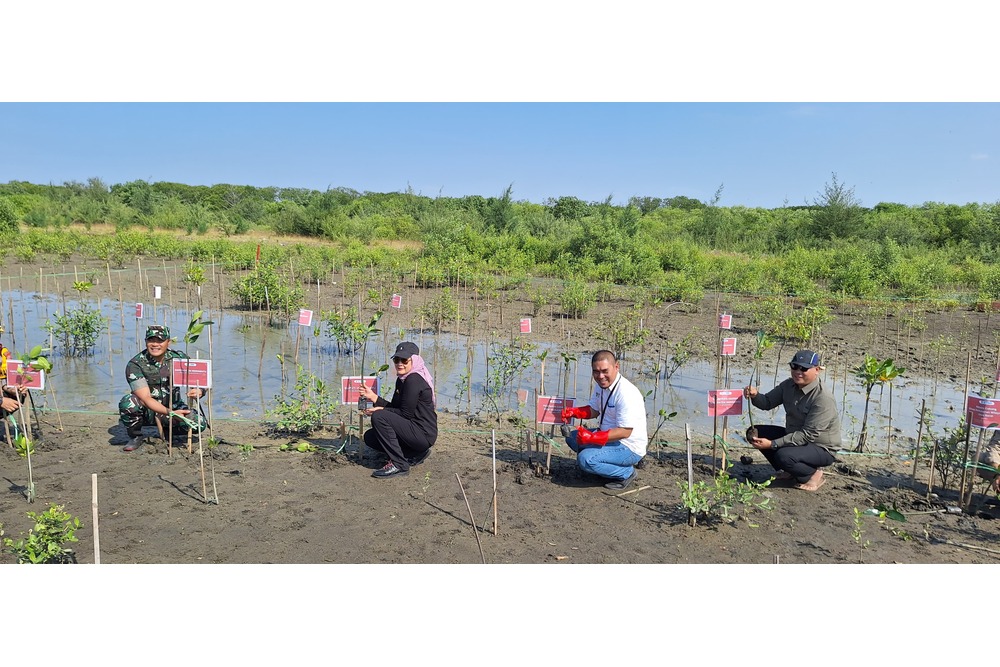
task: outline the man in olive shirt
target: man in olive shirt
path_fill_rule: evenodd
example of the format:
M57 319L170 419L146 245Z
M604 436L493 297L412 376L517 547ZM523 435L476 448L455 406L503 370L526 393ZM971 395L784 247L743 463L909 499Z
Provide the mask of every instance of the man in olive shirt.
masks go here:
M835 462L835 452L841 448L841 424L834 397L823 389L819 381L819 374L822 369L820 355L810 350L799 350L790 362L791 376L765 394L761 394L755 386L750 385L744 388L744 395L758 409L769 410L783 405L786 416L786 426L766 425L757 427L757 438L748 437L748 442L760 451L779 474L778 479L795 479L797 488L810 491L817 491L824 483L822 468Z

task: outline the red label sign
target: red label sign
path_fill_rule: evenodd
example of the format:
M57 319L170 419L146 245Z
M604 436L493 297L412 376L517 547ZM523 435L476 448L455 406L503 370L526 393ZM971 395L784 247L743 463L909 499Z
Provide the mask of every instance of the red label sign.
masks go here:
M298 324L301 326L311 326L313 315L313 311L305 309L300 309L299 313Z
M8 371L8 376L7 383L11 385L22 385L26 388L44 390L44 370L29 367L25 368L23 363L19 360L10 359L7 363Z
M520 333L525 334L530 334L532 331L532 327L531 318L521 318L520 323Z
M719 328L727 330L731 329L732 323L732 314L719 314Z
M211 388L211 361L198 359L173 359L171 367L172 381L175 386L184 386L190 388Z
M135 303L135 319L143 319L143 309L144 307L142 303Z
M571 398L544 396L538 396L536 400L536 407L537 423L544 424L562 424L561 411L565 408L573 407L575 399Z
M967 409L969 413L969 422L971 426L975 426L980 428L995 429L1000 428L1000 400L996 399L983 398L978 396L968 395L967 402Z
M401 301L402 297L398 294L393 294L390 303L391 307L398 309L401 307Z
M736 354L736 346L737 338L723 338L721 345L721 354L724 356L732 356Z
M743 395L742 390L709 390L708 395L708 412L709 416L739 416L742 412L742 403Z
M360 396L360 389L362 382L373 391L377 394L379 393L379 378L374 376L345 376L341 378L342 384L342 393L341 404L356 404Z

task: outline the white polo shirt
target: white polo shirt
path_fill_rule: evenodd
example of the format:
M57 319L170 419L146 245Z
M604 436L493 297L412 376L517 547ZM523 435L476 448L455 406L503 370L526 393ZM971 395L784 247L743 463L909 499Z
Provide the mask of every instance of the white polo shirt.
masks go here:
M639 389L629 381L619 372L616 379L607 390L596 384L588 405L598 414L598 430L609 430L616 427L632 429L630 436L619 442L637 455L645 457L648 442L647 431L647 416L643 396Z

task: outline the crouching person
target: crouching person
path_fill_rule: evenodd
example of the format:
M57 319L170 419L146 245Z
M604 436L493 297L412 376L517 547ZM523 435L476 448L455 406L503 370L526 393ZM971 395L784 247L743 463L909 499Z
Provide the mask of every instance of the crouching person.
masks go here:
M194 432L205 431L208 422L200 415L192 412L188 404L181 399L180 388L175 386L171 393L171 362L175 359L189 359L185 353L170 349L171 338L169 328L161 325L154 325L147 328L145 339L146 349L133 357L126 366L126 378L131 392L120 399L119 407L120 422L125 428L129 439L123 449L127 452L136 451L143 443L142 428L147 425L154 425L156 419L168 420L174 413L173 434L186 435L190 429L188 422L195 424ZM189 388L187 397L192 399L204 396L206 390L198 388ZM178 419L176 415L184 416L184 420Z
M609 480L604 487L614 490L625 489L633 483L637 474L635 467L647 452L647 415L642 393L619 372L619 364L612 351L600 350L592 356L592 375L596 384L589 403L584 406L563 409L562 420L567 423L574 418L598 420L598 428L591 430L581 426L566 438L567 445L577 454L577 463L582 470Z

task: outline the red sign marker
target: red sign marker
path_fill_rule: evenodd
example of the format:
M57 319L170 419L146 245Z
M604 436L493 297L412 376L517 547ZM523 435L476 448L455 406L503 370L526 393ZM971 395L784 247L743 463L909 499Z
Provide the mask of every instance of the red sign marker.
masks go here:
M300 309L299 313L298 324L301 326L311 326L313 314L313 310Z
M737 338L723 338L721 346L721 354L724 356L732 356L736 354L736 346Z
M350 404L356 404L360 396L360 389L362 382L374 392L379 394L379 378L374 376L345 376L341 378L342 386L342 392L341 403L345 405Z
M211 361L199 359L174 359L171 366L172 382L175 386L184 386L190 388L200 388L207 389L212 387L211 374Z
M980 428L993 429L1000 428L1000 400L996 399L983 398L978 396L968 395L967 400L967 408L969 415L969 422L971 426L975 426Z
M709 390L708 395L708 414L711 416L739 416L742 412L742 403L743 395L742 390Z
M525 334L530 334L532 331L532 327L531 318L521 318L520 323L520 333Z
M402 297L398 294L393 294L390 303L391 307L398 309L401 307L401 301Z
M45 375L43 370L29 367L25 368L23 363L19 360L10 359L7 363L8 371L8 376L7 383L10 385L22 385L26 388L44 390L44 379Z
M573 407L575 399L571 398L544 396L538 396L536 400L536 413L538 417L537 423L544 424L560 424L564 423L561 416L561 411L565 408Z
M143 311L144 307L142 303L135 303L135 319L143 319Z
M727 330L731 329L732 323L732 314L719 314L719 328Z

